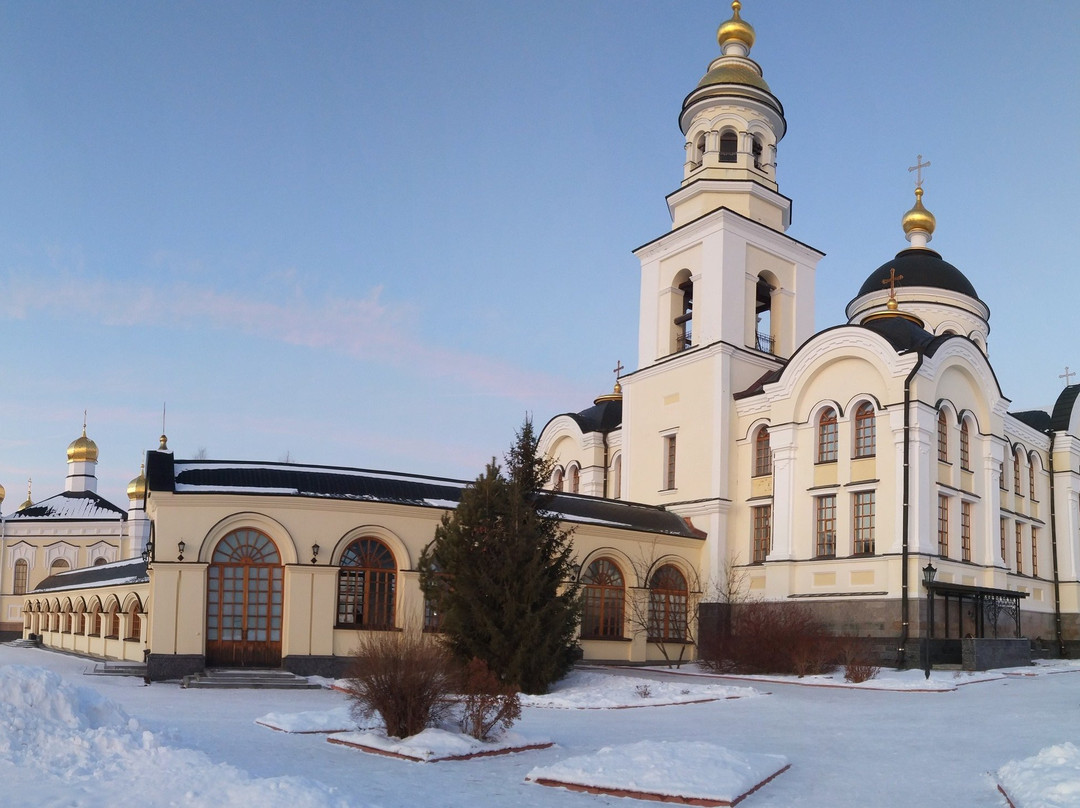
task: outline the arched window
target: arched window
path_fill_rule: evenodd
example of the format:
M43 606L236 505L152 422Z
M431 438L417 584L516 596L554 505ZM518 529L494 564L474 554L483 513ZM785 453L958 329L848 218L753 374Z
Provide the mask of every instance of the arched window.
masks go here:
M754 168L760 170L762 167L762 159L763 148L760 139L755 135L752 139L752 152Z
M938 462L949 462L948 441L948 425L945 411L939 411L937 427L938 453Z
M28 576L28 562L22 558L15 561L14 570L14 575L13 594L22 595L26 593Z
M581 627L581 637L587 639L591 638L608 639L621 638L623 634L625 587L622 575L618 567L610 559L598 559L590 564L581 581L583 585L583 611Z
M698 136L695 143L693 161L696 167L700 167L703 163L704 157L706 150L706 133L702 132Z
M80 603L76 608L74 615L74 622L73 633L77 635L84 635L86 626L85 615L85 605Z
M737 161L738 141L737 133L727 130L722 133L720 137L720 144L719 161L723 163L734 163Z
M756 335L755 349L771 354L775 353L775 340L772 334L771 313L772 296L775 287L759 274L755 289Z
M876 422L873 404L869 402L864 402L856 409L855 420L855 458L873 457L876 453Z
M141 633L141 619L139 613L139 603L133 600L128 612L129 617L127 635L125 639L132 640L139 640Z
M755 437L754 444L754 452L753 477L767 476L772 474L772 456L768 428L763 426L758 431Z
M1033 462L1029 460L1028 470L1029 474L1029 495L1032 502L1037 501L1036 492L1036 481L1035 466Z
M621 482L622 464L621 455L616 456L612 464L612 473L611 477L612 483L612 488L611 497L614 499L621 499Z
M562 467L556 467L553 471L552 476L551 487L552 491L561 492L563 489L564 473Z
M70 564L65 558L55 558L50 565L50 574L58 573L70 569Z
M107 559L99 556L100 557L95 558L93 562L93 566L100 566L104 565L108 563Z
M682 293L681 312L674 318L674 325L676 329L676 339L675 352L686 350L693 346L692 322L693 316L693 281L688 278L678 284L678 289Z
M1014 458L1013 471L1014 475L1013 482L1013 488L1016 495L1021 497L1023 494L1022 483L1022 469L1021 471L1022 458L1020 454L1017 454Z
M971 471L970 456L970 432L967 420L965 419L961 421L960 430L960 460L961 468L966 471Z
M89 618L88 633L89 636L101 636L101 608L100 603L95 602L91 607Z
M818 444L817 463L837 462L838 433L837 414L833 408L829 407L821 412L818 422Z
M579 493L580 489L580 469L575 463L569 467L569 493Z
M343 627L367 629L389 629L394 627L397 566L393 554L385 544L375 538L362 538L351 543L342 555L339 576L337 624Z
M687 634L688 590L685 576L674 566L670 564L661 567L653 574L649 582L648 639L653 642L685 641Z
M106 638L114 638L118 639L120 636L120 611L118 603L114 601L110 606L106 614Z

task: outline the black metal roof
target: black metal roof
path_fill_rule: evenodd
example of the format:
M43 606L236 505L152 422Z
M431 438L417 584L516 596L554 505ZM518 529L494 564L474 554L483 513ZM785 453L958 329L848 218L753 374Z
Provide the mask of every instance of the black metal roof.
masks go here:
M608 433L620 427L622 419L622 398L613 400L602 400L590 407L577 413L566 414L575 421L583 433L595 432Z
M927 355L932 356L942 341L953 335L943 335L936 337L914 322L904 317L898 316L877 317L861 324L862 327L875 332L887 340L897 352L918 351Z
M305 497L378 502L446 509L455 508L469 482L459 480L372 470L292 464L274 464L239 461L176 460L170 453L152 451L147 454L146 475L150 492L173 492L179 495L226 494ZM639 531L697 538L704 536L679 516L660 507L580 495L554 493L545 507L564 521L596 524Z
M94 492L87 491L77 492L65 491L31 506L17 511L4 518L11 519L94 520L92 519L125 520L127 516L125 511Z
M1064 431L1068 430L1073 408L1080 391L1080 384L1066 386L1055 403L1049 427L1053 431Z
M56 590L66 590L136 583L148 580L147 565L141 558L133 558L101 565L60 572L47 577L28 594L41 594Z
M927 287L952 291L979 300L977 293L973 285L959 269L942 259L939 253L926 248L909 248L898 253L895 258L883 264L870 275L859 290L857 298L869 293L883 291L886 287L884 282L890 278L892 268L896 270L895 286L899 288L916 287Z
M1045 411L1041 410L1024 411L1008 413L1009 416L1041 432L1046 432L1050 429L1051 421L1051 415Z

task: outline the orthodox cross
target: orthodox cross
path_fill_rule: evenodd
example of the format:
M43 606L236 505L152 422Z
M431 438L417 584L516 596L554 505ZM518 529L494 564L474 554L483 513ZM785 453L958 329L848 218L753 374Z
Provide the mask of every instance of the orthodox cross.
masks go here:
M895 299L895 282L903 279L904 275L897 275L894 267L890 267L890 275L888 278L881 281L882 285L888 285L890 290L890 299Z
M625 369L621 362L621 360L617 360L617 365L613 372L615 373L617 383L620 378L622 369Z
M921 188L923 182L922 169L931 165L930 161L922 162L923 157L920 153L917 157L917 161L916 165L908 168L909 173L913 171L917 172L916 183L916 188Z
M1068 365L1065 368L1065 373L1059 374L1059 378L1065 379L1066 386L1068 386L1072 383L1070 381L1071 377L1077 375L1075 372L1071 372Z

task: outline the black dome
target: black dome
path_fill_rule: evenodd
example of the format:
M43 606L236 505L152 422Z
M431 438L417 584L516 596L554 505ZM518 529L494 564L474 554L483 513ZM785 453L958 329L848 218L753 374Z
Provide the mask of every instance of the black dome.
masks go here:
M909 248L898 253L895 258L881 266L870 275L859 290L856 298L874 292L886 291L891 269L895 268L897 277L896 287L926 287L947 290L979 300L977 292L971 283L961 271L951 264L943 260L937 252L926 248Z

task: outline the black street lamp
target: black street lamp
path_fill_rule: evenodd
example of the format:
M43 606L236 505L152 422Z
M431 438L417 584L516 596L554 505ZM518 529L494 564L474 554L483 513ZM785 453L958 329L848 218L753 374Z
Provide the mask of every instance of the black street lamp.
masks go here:
M930 676L931 665L930 650L930 636L933 630L934 618L934 605L933 596L930 588L935 578L937 570L933 567L932 562L928 562L927 566L923 568L923 584L927 591L927 619L923 634L924 672L927 681Z
M311 563L316 564L320 549L319 543L314 543L312 546L312 554Z
M180 540L177 545L178 549L178 561L183 562L183 556L186 545L184 541Z

